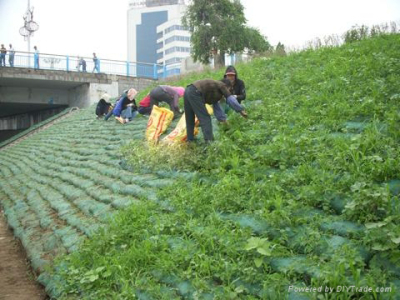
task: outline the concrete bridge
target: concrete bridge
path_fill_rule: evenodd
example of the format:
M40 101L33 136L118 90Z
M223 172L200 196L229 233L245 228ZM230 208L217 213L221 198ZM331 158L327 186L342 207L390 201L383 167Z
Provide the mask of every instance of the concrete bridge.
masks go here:
M51 110L53 114L67 107L77 107L81 108L86 107L98 101L103 93L107 93L113 97L117 97L124 90L133 87L139 91L154 83L158 79L132 77L112 74L96 73L76 72L56 70L47 70L26 68L0 67L0 130L15 130L27 128L35 123L39 122L43 119L39 115L48 115Z

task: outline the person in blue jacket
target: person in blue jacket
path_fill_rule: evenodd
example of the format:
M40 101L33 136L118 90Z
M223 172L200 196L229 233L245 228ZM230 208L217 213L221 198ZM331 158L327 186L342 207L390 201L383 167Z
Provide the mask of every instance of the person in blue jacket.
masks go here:
M132 120L137 114L137 107L135 99L136 94L137 96L137 91L132 88L128 90L126 94L123 94L117 102L114 108L111 113L107 114L105 118L106 122L110 116L114 115L116 120L123 124L124 124Z

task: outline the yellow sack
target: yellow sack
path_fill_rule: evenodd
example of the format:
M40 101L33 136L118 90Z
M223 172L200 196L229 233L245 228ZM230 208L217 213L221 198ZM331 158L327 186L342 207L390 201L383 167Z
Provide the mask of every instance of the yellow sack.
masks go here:
M183 114L176 127L171 133L164 138L163 138L162 142L170 145L176 143L182 143L186 141L187 139L186 123L185 114ZM199 130L199 121L196 116L195 121L194 137L198 134ZM206 104L207 111L211 116L213 113L213 109L211 105Z
M146 138L147 140L157 142L160 135L165 132L168 127L172 121L174 115L172 111L168 109L165 108L161 108L155 105L154 105L152 109L152 112L149 118L148 125L147 123Z

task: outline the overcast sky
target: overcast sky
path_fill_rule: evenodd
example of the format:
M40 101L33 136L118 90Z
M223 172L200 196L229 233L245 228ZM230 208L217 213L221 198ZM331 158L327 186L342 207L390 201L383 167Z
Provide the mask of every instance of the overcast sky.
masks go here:
M97 53L99 58L125 60L127 56L127 19L128 0L101 1L97 0L29 0L34 8L34 19L39 25L39 29L31 39L31 51L35 44L42 53L66 54L73 56L79 56L91 57L93 52ZM332 34L341 34L356 24L374 25L392 21L400 23L400 0L240 0L245 7L245 13L249 25L259 28L273 46L280 41L287 46L301 47L308 41L317 37L321 37ZM0 0L0 42L8 47L9 42L13 44L16 50L27 51L27 43L19 33L19 29L23 26L23 16L27 7L27 0Z

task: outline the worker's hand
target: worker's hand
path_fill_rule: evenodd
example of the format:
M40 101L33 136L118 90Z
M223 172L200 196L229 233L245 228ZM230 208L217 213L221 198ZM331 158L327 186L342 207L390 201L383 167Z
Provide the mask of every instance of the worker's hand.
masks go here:
M240 112L241 116L245 118L249 117L248 116L247 112L244 110Z

